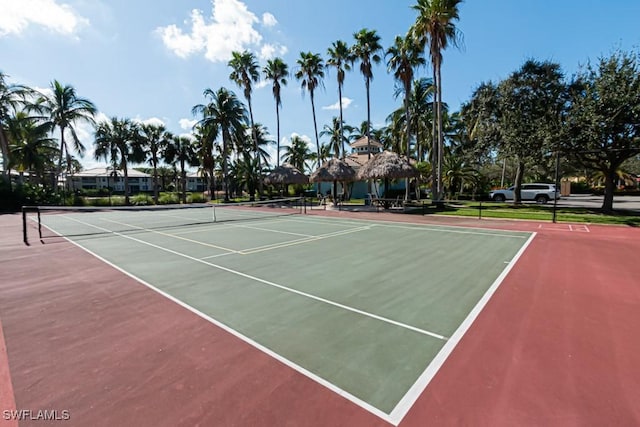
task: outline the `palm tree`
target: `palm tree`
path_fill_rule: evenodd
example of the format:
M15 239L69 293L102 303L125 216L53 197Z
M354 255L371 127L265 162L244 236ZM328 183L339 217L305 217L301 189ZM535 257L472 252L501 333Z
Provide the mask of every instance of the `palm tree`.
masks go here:
M158 203L159 188L158 183L158 174L157 170L159 162L159 154L162 153L169 141L168 135L165 126L161 124L143 123L140 127L142 143L148 154L147 160L151 165L153 169L154 204Z
M373 78L372 65L377 64L381 62L381 58L379 54L382 50L380 39L375 30L369 30L365 28L354 34L356 42L352 47L352 53L355 58L360 61L360 70L365 79L367 103L367 130L366 134L368 144L367 148L369 152L368 156L370 159L371 153L370 141L371 133L370 97L370 83Z
M315 110L314 97L315 89L323 85L322 80L324 77L324 63L320 55L309 52L300 52L300 56L297 62L299 67L295 74L296 79L301 81L301 88L309 92L311 101L317 152L317 157L320 158L320 147Z
M30 182L36 184L44 182L44 177L45 169L51 165L51 161L57 154L56 142L50 137L50 126L46 123L38 122L37 119L28 116L26 112L19 112L14 116L10 117L5 122L6 127L5 131L9 147L10 157L8 165L8 169L14 169L19 171L21 178L24 172L29 172Z
M122 169L124 181L125 204L129 206L129 192L128 165L130 162L135 163L142 161L144 157L138 125L127 118L121 119L114 117L109 120L100 122L96 127L94 144L95 148L94 155L96 160L103 159L111 163L115 173L118 169Z
M254 131L254 120L252 108L252 101L251 96L253 87L253 83L258 83L260 79L259 67L255 55L251 52L246 50L242 52L232 52L232 59L227 63L232 69L229 78L241 88L243 89L243 93L247 101L249 112L250 123L252 134L254 156L258 157L257 137Z
M97 111L95 105L87 99L83 98L77 96L75 88L69 85L63 85L55 79L51 84L52 94L50 97L44 96L37 100L36 110L42 113L45 119L50 122L52 128L57 127L60 131L60 154L56 177L62 172L62 165L63 159L66 155L67 163L70 163L71 155L65 139L65 133L68 130L73 142L75 150L82 156L86 149L77 136L74 125L78 122L87 122L94 125L94 117Z
M208 179L208 184L211 199L215 199L215 171L217 160L215 153L216 150L220 152L220 146L214 141L219 133L219 129L215 126L204 127L200 126L195 126L194 135L198 143L197 151L201 167Z
M281 99L281 87L287 85L287 77L289 76L288 65L280 58L275 58L270 60L269 60L263 70L266 79L272 80L272 91L276 106L277 132L277 166L279 166L280 156L280 120L279 109L282 104Z
M193 107L192 112L195 114L201 114L202 118L196 125L211 132L211 135L221 133L223 142L222 155L222 162L223 176L225 187L225 202L229 202L229 187L228 164L228 158L230 151L233 134L243 133L247 122L247 113L244 106L233 92L221 87L216 93L210 89L204 90L204 96L210 100L208 104L200 104Z
M307 162L311 160L314 156L308 146L307 142L297 135L294 135L289 146L285 147L285 152L282 156L283 161L292 165L301 171L305 171L307 169Z
M332 43L332 47L329 48L327 52L329 56L326 64L336 68L337 74L339 101L339 108L340 114L339 118L340 130L340 136L339 140L343 141L342 144L342 158L346 157L346 151L344 141L344 131L343 127L344 121L343 117L342 92L346 71L350 71L354 60L354 58L350 49L344 41L339 40ZM339 157L339 150L336 151L336 156Z
M341 122L337 117L333 117L332 121L332 125L325 125L320 133L321 138L325 136L329 137L329 144L330 150L336 157L340 157L341 151L343 154L343 158L346 157L344 149L346 141L348 143L348 138L344 136L344 129L351 133L352 129L349 125L347 125Z
M8 172L11 153L10 152L8 138L5 132L6 123L13 113L17 112L18 107L25 102L26 98L34 93L33 90L25 86L7 83L8 76L0 71L0 152L3 158L3 179Z
M406 128L405 132L406 140L406 155L409 160L410 155L411 128L409 100L411 95L411 84L413 80L415 68L425 64L425 61L421 50L413 38L409 36L404 38L398 35L394 41L394 45L387 49L386 54L389 58L387 63L389 71L393 71L395 78L402 84L404 95L404 100L406 120L405 122ZM409 181L407 177L406 182L405 200L409 200Z
M182 203L186 203L186 183L187 179L186 174L186 166L198 166L199 162L195 142L188 136L173 136L167 145L165 151L165 160L170 164L179 164L180 172L180 182Z
M434 83L436 96L434 98L434 147L437 147L435 161L437 165L436 178L434 185L434 196L438 201L441 197L442 181L443 136L441 103L442 105L442 86L441 75L442 53L450 43L456 48L461 42L461 35L454 23L459 20L459 6L462 0L417 0L417 4L411 7L419 13L410 31L423 48L429 42L429 52L432 62Z

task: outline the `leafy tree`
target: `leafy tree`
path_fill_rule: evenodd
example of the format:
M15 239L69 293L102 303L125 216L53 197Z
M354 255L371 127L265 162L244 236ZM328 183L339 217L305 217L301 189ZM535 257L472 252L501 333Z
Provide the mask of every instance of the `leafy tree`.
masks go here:
M0 71L0 152L3 158L3 174L7 173L9 169L10 153L8 138L5 132L7 120L11 117L13 113L17 112L20 105L24 103L26 97L31 95L33 91L25 86L7 83L8 76Z
M287 85L287 80L289 73L287 64L280 58L275 58L267 61L267 65L263 70L265 78L272 81L272 91L276 106L277 132L277 154L276 156L277 166L279 166L280 158L280 114L279 109L282 105L281 98L281 87Z
M301 171L307 170L307 162L313 159L313 154L309 148L307 142L298 135L294 135L291 139L290 145L285 148L285 152L282 156L282 160L292 165Z
M461 34L454 24L459 20L459 6L463 0L418 0L412 8L418 12L418 16L410 31L417 39L422 47L428 45L432 64L435 93L433 110L435 115L433 122L434 147L432 160L436 166L433 187L433 194L436 199L441 199L442 162L444 141L443 137L442 108L442 90L441 67L443 58L442 53L451 44L456 48L462 40Z
M355 43L352 47L352 54L354 58L360 62L360 70L365 80L367 104L367 127L365 135L367 136L368 144L369 158L371 154L370 144L371 130L370 97L370 83L373 78L372 65L377 64L381 62L381 58L379 54L382 50L380 42L380 38L375 30L370 30L365 28L354 34Z
M8 164L8 168L17 170L22 177L24 172L29 172L29 179L32 184L39 184L45 181L44 177L46 169L50 169L52 165L52 160L57 154L57 150L55 142L50 136L50 128L48 124L40 122L33 118L28 116L26 112L19 112L14 116L10 117L5 121L6 129L5 131L9 146L10 154L10 160Z
M197 142L197 152L200 165L208 180L208 184L211 199L215 199L215 193L216 187L215 183L216 175L215 171L218 158L215 152L221 152L220 146L216 143L216 139L219 132L217 125L212 125L208 127L198 126L198 124L195 128L194 136Z
M345 143L348 143L348 138L344 134L344 130L351 131L351 127L341 122L338 117L333 117L331 125L325 125L320 133L320 137L329 137L328 147L335 157L339 157L342 151L343 157L345 156L344 151Z
M154 204L158 203L159 190L158 181L158 171L157 171L160 159L159 155L161 155L169 142L170 138L170 134L166 130L165 126L161 124L147 123L143 123L140 127L140 133L142 145L146 151L147 157L146 159L152 167L153 186L154 196Z
M204 91L204 96L210 101L206 104L201 104L194 106L192 110L193 114L200 114L203 118L196 124L209 133L210 137L220 132L223 144L222 149L222 160L223 178L225 186L225 196L224 201L229 203L229 186L228 163L232 139L233 135L239 134L243 134L247 121L247 113L244 106L233 92L221 87L215 92L209 88Z
M199 161L196 149L196 145L190 136L173 136L170 140L165 149L165 161L170 164L179 165L181 194L182 203L186 203L186 189L187 176L186 166L199 166Z
M624 161L640 154L640 64L638 54L620 51L616 51L608 57L601 57L596 65L588 64L574 79L569 89L570 103L566 124L565 149L579 160L585 167L601 172L605 177L605 195L602 207L603 211L608 212L612 211L615 182L618 170Z
M96 160L103 159L112 164L115 173L118 169L122 169L124 181L125 205L129 205L130 201L129 181L128 174L128 164L143 161L144 157L138 125L127 118L121 119L114 117L109 120L100 122L96 125L94 142L95 146L94 156Z
M350 49L344 41L338 40L332 43L332 45L327 52L328 56L327 65L335 68L337 73L337 77L339 101L339 113L340 135L338 140L342 142L342 158L346 157L346 151L345 147L343 110L342 101L342 91L344 83L346 71L350 71L354 60L353 54ZM341 151L337 150L335 155L339 157Z
M320 147L315 109L314 96L315 90L323 84L324 72L324 63L320 54L314 54L310 52L300 52L300 56L297 62L299 68L295 73L295 77L297 80L301 80L301 86L304 92L305 88L309 93L311 101L317 152L317 157L320 158Z
M513 159L516 165L514 204L521 203L520 189L527 164L542 162L558 149L562 117L566 104L566 86L563 81L563 75L557 63L528 60L519 69L497 85L490 83L484 83L475 91L471 101L463 106L462 116L467 125L470 139L476 141L479 152L483 150L496 151L503 158Z

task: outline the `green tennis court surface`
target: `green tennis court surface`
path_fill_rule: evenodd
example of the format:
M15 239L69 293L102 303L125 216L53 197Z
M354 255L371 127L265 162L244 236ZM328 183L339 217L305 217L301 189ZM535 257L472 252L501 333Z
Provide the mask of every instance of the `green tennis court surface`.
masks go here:
M153 228L157 215L208 216L207 209L174 212L66 212L41 218L45 226L62 235L80 234L69 238L77 244L225 328L297 370L330 388L368 410L392 422L398 422L436 371L531 238L529 233L441 227L384 222L341 220L301 215L218 223Z

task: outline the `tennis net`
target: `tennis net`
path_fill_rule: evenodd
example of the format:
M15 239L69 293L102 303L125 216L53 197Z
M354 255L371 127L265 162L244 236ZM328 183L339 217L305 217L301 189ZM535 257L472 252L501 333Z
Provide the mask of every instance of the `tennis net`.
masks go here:
M184 205L129 206L87 207L37 206L23 206L23 235L25 244L29 244L29 235L37 234L40 239L55 237L67 237L134 232L234 221L261 220L304 213L304 198L283 198L273 200L219 204Z

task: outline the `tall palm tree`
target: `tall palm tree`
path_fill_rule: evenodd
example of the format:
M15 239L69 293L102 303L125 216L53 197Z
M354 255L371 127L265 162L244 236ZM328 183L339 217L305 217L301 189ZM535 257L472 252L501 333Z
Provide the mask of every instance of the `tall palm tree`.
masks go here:
M382 50L380 42L381 38L377 34L376 30L370 30L365 28L354 34L356 43L352 46L352 53L356 60L360 61L360 70L365 79L367 103L367 130L366 134L368 144L367 148L369 152L368 156L370 159L371 153L370 141L371 133L370 95L370 83L373 78L372 66L381 62L381 58L379 54Z
M229 78L241 88L243 89L243 93L247 101L249 112L250 123L252 134L253 148L255 156L258 157L258 152L257 137L254 131L254 120L252 108L252 97L253 83L258 83L260 79L259 67L256 57L252 52L246 50L242 52L232 52L232 58L227 64L232 68Z
M272 91L276 106L277 132L277 154L276 156L277 166L279 166L280 158L280 118L279 109L282 104L281 99L281 87L287 85L287 77L289 76L288 65L280 58L276 58L268 60L267 65L264 67L263 72L265 74L265 78L272 81Z
M444 142L442 124L442 86L441 75L442 53L451 43L454 47L458 47L462 40L461 34L454 24L459 20L459 6L463 0L417 0L417 4L411 7L418 12L418 16L410 31L423 48L429 43L429 52L432 62L434 85L435 85L434 110L435 117L434 124L434 144L437 148L436 153L436 179L434 185L434 197L439 200L442 196L442 163Z
M42 96L37 102L37 111L41 112L46 120L50 122L53 128L58 127L60 134L60 154L56 176L60 174L64 168L62 166L65 155L69 164L71 157L71 153L65 139L65 134L67 129L74 145L74 149L82 156L85 151L85 147L79 139L75 130L75 124L78 122L86 122L94 125L94 117L97 112L96 106L89 100L78 96L74 87L69 85L63 85L55 79L51 84L52 96Z
M127 118L121 119L113 117L109 120L100 122L96 125L94 142L95 146L94 156L96 160L103 159L111 163L115 173L118 169L122 169L124 181L125 204L129 206L129 190L128 163L138 163L144 159L144 154L139 133L139 126Z
M196 125L213 132L214 131L221 133L223 142L222 155L222 161L223 177L225 185L225 202L229 202L229 186L228 163L228 157L230 153L232 138L234 134L243 133L247 122L247 112L244 106L233 92L221 87L215 92L209 88L204 91L204 96L209 100L208 104L200 104L193 107L192 113L202 115L202 119Z
M338 40L332 43L332 45L327 52L329 56L327 60L327 65L335 68L337 72L337 76L339 100L339 110L340 114L339 118L340 130L340 136L339 140L343 141L342 146L342 158L346 157L346 151L344 141L344 130L343 126L344 122L343 116L342 95L342 90L344 83L346 71L350 71L354 60L353 54L350 49L344 41ZM338 158L340 154L338 149L335 154Z
M393 72L395 79L401 83L403 88L406 120L405 121L406 128L405 132L406 142L406 157L410 160L411 123L409 101L411 94L411 84L413 80L415 68L425 64L425 60L422 54L422 51L413 37L409 36L406 37L396 36L393 46L389 47L386 51L388 70ZM405 200L409 200L409 181L407 177L405 188Z
M314 95L315 90L323 85L324 71L324 63L320 54L314 54L310 52L300 52L300 56L297 62L299 68L295 73L296 80L301 80L301 88L309 92L311 101L317 152L317 157L320 158L320 147L315 110Z
M179 165L180 175L180 186L182 203L186 203L186 185L187 179L186 174L186 169L187 165L192 166L198 166L199 162L196 145L192 139L188 136L173 136L167 145L165 151L165 160L170 164Z
M160 161L159 154L161 154L169 141L168 135L165 126L161 124L149 123L143 123L140 127L143 147L145 148L148 155L147 160L151 165L153 169L152 176L153 174L154 204L158 203L159 190L158 181L158 174L157 169Z

